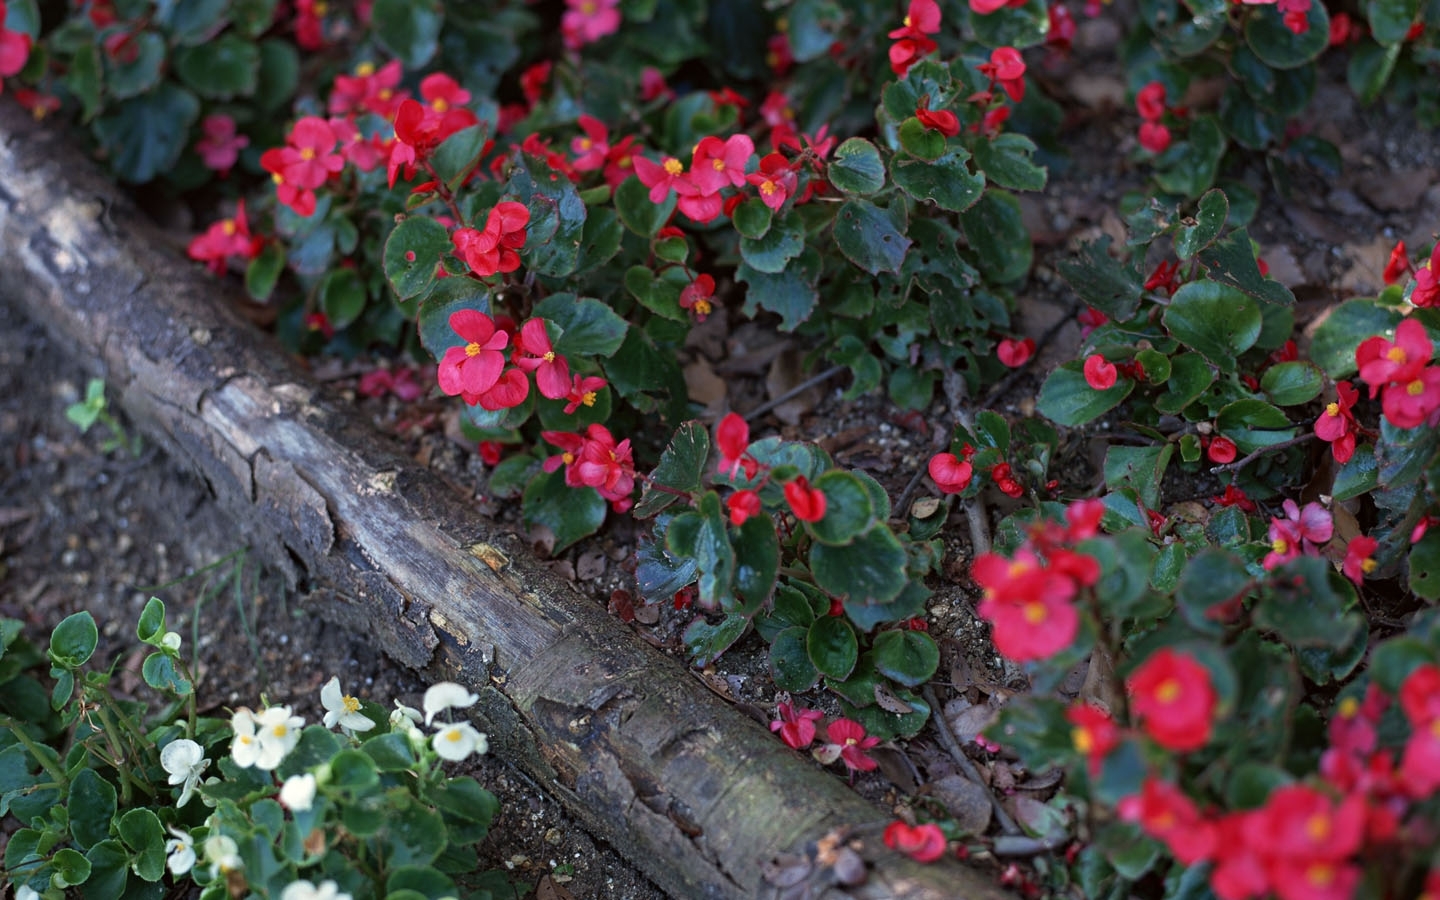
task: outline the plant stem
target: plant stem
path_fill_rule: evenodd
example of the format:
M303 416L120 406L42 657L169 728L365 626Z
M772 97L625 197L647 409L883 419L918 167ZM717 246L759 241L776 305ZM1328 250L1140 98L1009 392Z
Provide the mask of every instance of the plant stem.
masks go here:
M1312 432L1308 432L1291 439L1259 448L1239 459L1232 462L1212 467L1209 471L1212 475L1227 471L1238 471L1263 455L1273 451L1285 449L1314 439L1316 435Z
M982 788L990 802L996 819L1003 831L1008 835L1017 835L1022 833L1020 828L1001 805L987 783L983 780L974 764L964 752L943 714L933 686L927 683L922 689L923 697L930 706L931 717L942 744L946 750L957 763L966 777Z
M0 724L20 742L37 762L61 787L68 786L69 781L62 767L40 752L41 745L34 741L22 727L9 716L0 716Z
M779 396L761 405L743 416L747 422L752 421L813 387L823 383L838 374L847 370L846 366L838 365L830 368L797 385Z

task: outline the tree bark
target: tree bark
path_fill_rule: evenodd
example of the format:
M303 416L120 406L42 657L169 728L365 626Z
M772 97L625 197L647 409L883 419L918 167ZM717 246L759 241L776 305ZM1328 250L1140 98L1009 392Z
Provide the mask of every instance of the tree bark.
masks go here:
M950 860L924 868L885 849L879 828L890 818L715 696L675 661L655 650L532 558L520 540L475 515L457 494L308 380L303 370L231 309L223 284L170 248L165 238L54 128L39 126L7 98L0 102L0 284L12 303L44 323L95 374L103 376L141 432L201 475L252 546L308 598L311 609L371 637L389 655L432 676L464 682L483 696L475 715L497 753L512 759L561 799L573 813L678 898L803 896L772 881L798 881L821 893L853 875L859 854L869 869L863 885L831 888L837 897L1001 898L991 878Z

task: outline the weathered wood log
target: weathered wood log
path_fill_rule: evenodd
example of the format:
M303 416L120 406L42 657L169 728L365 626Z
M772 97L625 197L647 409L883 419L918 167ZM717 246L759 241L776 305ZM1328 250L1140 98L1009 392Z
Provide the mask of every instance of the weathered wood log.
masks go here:
M762 875L766 863L790 853L815 859L806 880L819 887L857 864L851 845L870 866L864 885L836 889L835 897L1001 898L991 879L952 860L923 868L884 849L877 826L890 818L715 697L678 663L653 649L533 559L518 539L476 516L455 493L349 411L321 395L299 367L223 302L224 286L176 252L55 128L41 127L5 97L0 111L0 290L38 319L110 386L140 431L203 476L251 546L312 599L311 609L372 637L376 645L407 665L468 684L483 695L477 716L495 752L514 758L583 821L678 898L735 898L779 893ZM855 828L849 845L834 843L835 830Z

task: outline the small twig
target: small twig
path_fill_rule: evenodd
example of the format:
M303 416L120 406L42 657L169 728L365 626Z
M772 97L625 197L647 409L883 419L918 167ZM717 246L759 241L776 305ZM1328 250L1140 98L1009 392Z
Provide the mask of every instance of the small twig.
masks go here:
M778 406L798 396L812 387L818 386L838 374L848 370L847 366L837 365L820 373L801 383L777 397L763 404L743 416L747 421L751 421L769 412Z
M1023 833L1013 819L1001 805L989 786L982 778L974 764L964 752L943 714L933 686L927 683L921 690L924 698L931 708L931 716L944 747L961 768L963 774L973 782L982 788L991 804L997 821L1006 835L1018 835Z
M979 406L983 409L989 409L998 399L1004 395L1035 361L1046 346L1065 326L1073 321L1077 311L1074 303L1068 306L1066 314L1060 320L1053 324L1038 338L1032 355L1024 364L1012 370L991 388Z
M992 842L991 851L996 857L1010 857L1033 856L1051 852L1064 848L1072 839L1067 831L1056 837L1036 838L1020 835L998 837Z
M1211 474L1218 474L1225 471L1238 471L1261 456L1269 452L1283 449L1303 443L1315 438L1317 436L1312 432L1307 432L1297 437L1278 443L1265 446L1255 450L1238 460L1213 467L1209 470Z

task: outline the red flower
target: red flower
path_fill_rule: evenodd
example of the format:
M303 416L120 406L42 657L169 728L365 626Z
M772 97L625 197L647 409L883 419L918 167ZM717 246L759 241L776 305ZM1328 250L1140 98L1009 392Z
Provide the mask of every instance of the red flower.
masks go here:
M971 570L972 577L985 591L977 613L992 624L992 638L999 653L1016 662L1048 658L1069 645L1078 629L1079 617L1072 600L1078 589L1076 582L1061 572L1043 566L1037 556L1029 550L1020 549L1012 561L992 552L976 559Z
M1119 729L1108 713L1097 707L1083 702L1070 706L1066 712L1066 718L1074 727L1071 732L1072 742L1076 750L1087 758L1089 771L1092 777L1098 776L1104 758L1119 742Z
M1004 338L998 344L996 350L996 356L1003 365L1010 368L1018 368L1028 362L1035 350L1035 341L1029 337L1018 341L1011 338Z
M712 301L715 289L715 281L711 275L702 273L681 291L678 302L681 308L694 311L698 321L704 321L713 309Z
M262 247L261 239L252 235L248 227L243 198L238 202L235 216L215 223L203 234L192 239L186 253L193 259L205 262L210 269L217 274L223 273L230 258L234 257L245 260L255 259Z
M732 411L721 418L716 427L716 444L722 454L718 471L733 479L741 469L745 468L747 478L754 475L744 463L750 442L748 426L745 419Z
M544 472L553 472L562 466L566 467L565 476L567 485L574 487L582 486L577 479L575 465L578 461L580 452L585 443L585 438L578 434L564 432L542 431L541 436L544 440L559 448L561 452L547 458L541 465Z
M1316 421L1314 427L1315 435L1330 443L1334 460L1343 464L1352 458L1355 447L1357 423L1352 409L1360 393L1347 381L1336 382L1337 400L1328 404Z
M1217 464L1228 464L1236 459L1238 452L1236 444L1228 438L1217 435L1211 439L1207 448L1208 459Z
M793 193L797 184L797 178L794 170L788 160L780 153L771 153L760 159L759 170L746 176L747 182L755 186L763 203L772 210L778 210Z
M634 488L634 464L629 439L617 443L611 433L604 425L592 424L587 429L585 438L574 467L576 482L595 488L606 500L621 501L628 499Z
M1327 794L1313 787L1295 784L1278 788L1271 793L1260 813L1248 823L1244 835L1261 856L1271 858L1271 863L1307 863L1317 861L1342 861L1359 849L1364 834L1365 802L1360 795L1351 795L1338 804ZM1279 884L1286 879L1274 878L1272 870L1272 880Z
M1155 652L1126 679L1133 709L1148 734L1164 748L1180 752L1194 750L1204 746L1209 739L1217 698L1211 683L1209 670L1187 654L1166 647Z
M779 719L770 722L770 730L779 733L780 738L792 749L802 750L810 746L816 734L815 722L823 718L823 713L819 710L809 709L792 704L787 700L777 702L777 712Z
M854 721L843 717L829 723L826 729L827 744L814 751L816 758L827 765L838 759L843 762L852 774L856 771L871 771L879 765L866 752L880 743L880 738L866 735L865 727Z
M892 70L898 77L904 77L910 66L921 58L937 49L937 44L928 36L940 31L941 11L935 0L911 0L902 27L891 31L888 36L895 41L888 54Z
M607 127L597 119L582 113L578 118L578 123L584 132L584 136L576 136L571 143L571 150L577 157L572 164L576 170L582 172L593 171L603 168L610 149Z
M1257 509L1256 504L1240 489L1232 483L1227 485L1223 494L1211 499L1222 507L1237 506L1247 513L1254 513Z
M649 199L656 204L664 202L671 189L682 183L689 184L684 175L684 164L678 159L671 156L664 157L661 162L657 164L642 156L636 155L633 160L636 176L645 186L650 188Z
M810 486L805 476L799 476L785 484L783 490L786 501L796 518L806 522L816 522L823 518L826 510L826 497L823 492Z
M1165 843L1177 860L1188 866L1209 859L1215 852L1217 844L1215 825L1203 818L1193 802L1176 785L1147 776L1140 794L1125 798L1117 807L1120 817L1127 821L1138 821L1147 834Z
M923 126L931 130L937 131L948 138L958 135L961 127L958 118L954 113L947 110L931 111L923 103L915 111L916 116Z
M1365 340L1356 348L1356 362L1360 377L1371 386L1370 397L1374 398L1381 387L1388 384L1408 384L1418 379L1423 368L1431 361L1433 346L1423 325L1416 319L1406 318L1397 326L1393 343L1378 335Z
M202 136L195 146L205 166L225 177L237 162L239 151L249 145L249 138L236 133L235 121L232 117L222 114L213 114L204 119L201 126Z
M378 69L370 62L363 62L355 68L354 75L336 75L326 107L331 115L345 115L351 113L370 112L387 119L391 119L405 95L394 90L399 86L403 73L400 61L394 60Z
M1104 313L1090 306L1087 306L1077 314L1077 320L1081 327L1081 336L1085 337L1097 328L1108 323L1110 319Z
M521 355L515 361L515 365L526 372L534 372L537 387L542 395L550 399L565 399L570 393L572 384L566 359L556 354L550 340L544 319L532 318L523 325L517 338L516 346Z
M10 77L19 73L26 66L32 45L32 38L26 33L6 29L3 24L6 17L6 7L4 2L0 2L0 77Z
M562 16L561 29L565 47L570 50L575 50L616 32L621 24L621 14L617 7L620 0L566 0L567 10Z
M998 488L1009 497L1017 498L1024 494L1024 488L1021 482L1013 476L1011 467L1009 463L1001 462L991 468L990 475Z
M940 827L932 822L913 827L898 819L885 828L883 839L887 847L905 854L920 863L929 863L940 859L946 852L948 843Z
M1115 365L1109 362L1101 354L1091 354L1085 361L1083 368L1083 374L1088 385L1093 389L1099 391L1107 390L1115 385L1118 377L1118 371Z
M964 491L970 484L973 477L973 467L969 461L960 459L950 452L943 452L934 455L929 461L928 472L942 493L950 494Z
M262 155L260 161L262 168L271 173L272 181L275 185L279 202L288 207L301 217L308 217L314 214L317 202L315 194L312 190L301 188L287 179L284 173L286 166L285 149L277 147L266 150Z
M1415 669L1407 676L1400 689L1400 704L1413 731L1404 749L1401 764L1401 773L1407 790L1414 799L1428 797L1440 788L1440 667L1432 663L1425 663Z
M694 149L690 171L690 179L703 197L716 193L726 186L739 186L746 183L745 170L755 151L753 141L746 134L734 134L722 142L718 137L711 136L701 139Z
M1400 239L1390 252L1388 260L1383 273L1383 280L1387 285L1396 283L1410 270L1411 264L1407 254L1405 242Z
M666 82L664 75L655 67L647 66L641 71L640 96L642 102L649 102L667 96L673 96L673 92Z
M1018 50L1009 46L997 48L993 51L988 63L981 64L977 68L980 73L987 76L1007 94L1012 101L1018 103L1023 100L1025 89L1023 77L1026 70L1026 65Z
M530 211L524 204L505 200L490 210L483 230L465 227L458 228L451 236L456 252L477 275L483 277L515 271L521 265L517 250L524 246Z
M1382 411L1386 419L1393 425L1400 428L1414 428L1426 423L1440 407L1440 367L1431 366L1421 370L1415 378L1402 384L1392 384L1387 386L1382 397Z
M1409 297L1409 302L1416 307L1426 308L1436 305L1440 300L1440 243L1438 241L1429 258L1424 265L1415 271L1415 282Z
M574 414L580 406L592 407L597 399L598 391L607 386L605 379L593 376L583 376L575 374L571 385L564 398L567 402L563 412L567 415Z
M506 362L503 350L508 345L509 337L504 331L497 330L490 316L474 310L458 310L449 317L449 326L467 344L447 349L439 364L438 381L443 393L452 396L464 394L477 396L491 389L498 381Z
M1348 542L1342 568L1343 574L1358 586L1362 583L1365 576L1373 572L1378 564L1372 556L1378 547L1377 539L1362 535L1357 535Z
M740 490L731 494L726 500L730 523L735 526L741 526L748 519L761 513L762 505L760 496L754 490Z
M1162 118L1166 110L1166 88L1161 82L1153 81L1147 84L1137 93L1135 103L1137 111L1143 120L1150 122L1155 122Z

